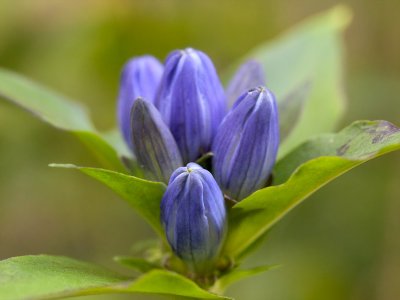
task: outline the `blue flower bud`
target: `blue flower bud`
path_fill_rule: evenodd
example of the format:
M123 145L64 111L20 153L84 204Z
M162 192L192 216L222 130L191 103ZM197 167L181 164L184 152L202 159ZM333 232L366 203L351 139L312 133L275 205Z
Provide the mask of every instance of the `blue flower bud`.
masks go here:
M193 271L197 273L207 273L213 266L217 257L223 241L226 223L226 214L223 195L211 173L194 163L190 163L185 167L180 167L173 173L161 203L161 218L165 231L167 239L174 253L184 261L189 267Z
M153 102L158 85L162 75L163 67L157 59L151 56L146 55L132 59L126 63L121 74L117 113L120 130L128 146L132 149L133 146L131 138L130 114L133 103L136 98L141 97Z
M230 108L238 98L244 93L250 89L257 86L264 86L266 83L265 75L263 67L260 63L254 60L249 60L241 65L235 74L230 82L226 91L228 102Z
M155 104L175 138L185 163L196 160L203 154L207 153L210 149L213 137L226 112L226 107L224 91L215 69L211 61L205 53L190 48L185 50L178 50L171 53L167 58L165 65L165 70L156 97Z
M137 160L144 170L149 179L160 181L167 183L171 175L175 169L183 165L179 151L175 141L170 131L163 121L159 113L153 104L138 97L134 102L131 112L132 141L135 146L133 149Z
M255 191L265 186L269 177L275 162L279 143L279 123L277 105L274 95L267 89L263 87L250 90L237 100L232 109L224 119L215 138L213 145L213 170L216 180L226 195L234 199L240 200L246 197Z

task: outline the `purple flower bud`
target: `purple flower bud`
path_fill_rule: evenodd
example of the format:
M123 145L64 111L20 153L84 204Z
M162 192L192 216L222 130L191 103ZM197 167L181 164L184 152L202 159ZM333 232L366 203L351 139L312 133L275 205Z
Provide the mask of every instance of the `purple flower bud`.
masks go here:
M139 163L145 171L147 176L151 179L167 183L171 175L175 169L183 165L179 151L175 141L170 131L163 121L159 113L153 104L138 97L134 102L131 112L132 141L135 146L133 150Z
M161 218L165 231L167 239L174 253L184 261L194 271L198 273L206 273L213 265L221 247L224 237L226 222L226 214L223 195L211 173L194 163L190 163L185 167L180 167L173 173L161 203Z
M215 138L213 145L213 169L215 178L224 192L230 197L237 200L241 200L257 190L265 186L269 177L275 162L279 143L279 123L277 105L274 95L267 89L263 87L258 87L247 92L238 99L231 110L224 119Z
M152 102L154 101L155 93L163 72L163 67L157 59L151 56L146 55L132 59L126 63L121 74L119 95L118 102L118 110L117 108L119 126L123 136L128 146L132 149L133 147L131 137L130 118L130 114L133 103L136 98L142 97Z
M226 92L229 107L231 107L238 98L245 92L254 87L259 86L264 86L266 83L265 74L262 65L258 62L254 60L249 60L242 64L237 71L230 82Z
M211 60L203 52L188 48L185 50L178 50L171 53L167 58L165 65L165 69L156 98L155 103L160 112L175 138L185 163L195 160L210 150L212 140L220 123L226 112L226 107L224 91Z

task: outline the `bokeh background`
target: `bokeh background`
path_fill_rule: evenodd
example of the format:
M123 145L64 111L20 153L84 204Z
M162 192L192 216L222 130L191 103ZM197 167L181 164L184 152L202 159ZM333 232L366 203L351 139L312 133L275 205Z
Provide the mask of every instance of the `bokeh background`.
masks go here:
M114 107L121 65L131 56L150 53L162 59L173 49L191 46L207 51L220 71L258 44L273 37L309 15L332 6L337 2L328 0L286 0L252 1L214 0L82 1L0 0L0 66L17 71L86 104L99 128L107 129L115 125ZM393 153L369 163L343 176L314 195L276 226L265 245L247 265L253 266L264 263L283 264L280 268L238 284L227 293L240 299L314 300L329 299L391 300L400 298L400 153ZM20 255L44 253L70 256L95 262L114 268L119 268L110 258L116 254L127 254L135 242L153 236L148 226L120 199L100 184L73 171L47 168L50 162L71 162L86 165L96 165L85 149L72 136L49 127L25 112L4 101L0 102L0 259ZM352 0L344 2L354 10L354 21L345 34L346 51L346 75L344 79L349 100L347 113L340 128L356 119L386 119L400 126L400 35L399 0ZM133 295L129 296L91 296L84 299L159 299L151 296Z

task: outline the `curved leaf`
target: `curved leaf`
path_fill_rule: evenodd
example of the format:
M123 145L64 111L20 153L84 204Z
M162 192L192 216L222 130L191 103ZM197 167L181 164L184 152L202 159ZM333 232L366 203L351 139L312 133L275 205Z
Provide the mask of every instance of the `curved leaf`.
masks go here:
M26 256L16 257L0 261L0 299L14 300L37 299L53 299L70 296L104 293L106 287L115 285L128 280L127 278L119 275L95 265L79 261L65 257L38 255L40 256Z
M84 167L80 167L70 164L52 164L49 166L55 167L76 169L89 176L101 182L110 188L130 204L155 230L161 237L164 237L164 233L161 226L160 219L160 204L162 196L165 190L165 184L158 182L154 182L142 179L132 176L104 169Z
M0 97L8 100L27 110L47 123L59 129L70 132L77 136L95 155L105 167L114 169L120 171L124 171L125 169L119 158L116 150L107 141L101 134L96 131L89 117L85 108L79 104L68 99L61 95L49 90L30 81L22 76L7 70L0 68Z
M202 289L192 281L178 274L163 270L154 270L141 276L134 280L120 275L96 265L64 257L39 255L40 256L28 256L16 257L0 261L0 299L17 300L57 299L67 297L87 295L117 293L144 293L174 295L206 299L230 299L225 297L214 294Z
M220 293L224 292L228 287L238 281L244 280L245 279L268 271L278 266L274 265L268 265L266 266L261 266L249 269L236 269L221 277L216 281L212 288L213 291L217 291Z
M154 293L170 295L177 295L187 297L203 299L230 299L232 298L221 296L205 291L192 281L176 273L163 270L153 270L140 277L131 285L123 289L128 292L131 291L145 293Z
M126 172L126 167L122 163L118 153L117 152L110 143L107 142L106 139L97 133L88 131L73 131L72 133L90 150L103 167L120 172Z
M224 253L238 259L244 251L260 238L272 226L294 207L300 203L314 192L335 178L356 166L362 163L388 152L400 149L400 129L389 122L383 121L358 121L336 134L324 135L301 145L290 154L279 162L276 168L276 175L278 182L286 179L295 168L294 172L285 183L261 189L240 202L231 209L229 221L229 232L224 249Z
M143 258L132 257L128 256L118 256L114 257L114 261L115 261L140 273L144 273L150 271L154 269L159 269L160 267L153 263Z
M294 170L303 163L314 158L321 156L335 156L344 157L353 160L367 160L392 149L396 149L400 141L400 129L391 123L383 120L377 121L357 121L335 134L325 134L314 138L304 143L279 161L275 167L274 174L274 184L280 184L287 180Z

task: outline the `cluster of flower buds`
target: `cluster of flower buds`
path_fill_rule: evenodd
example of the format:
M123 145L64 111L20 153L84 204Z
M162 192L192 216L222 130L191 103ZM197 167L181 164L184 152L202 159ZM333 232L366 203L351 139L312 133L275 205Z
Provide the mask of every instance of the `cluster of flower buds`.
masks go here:
M224 194L227 198L239 201L266 185L274 165L279 144L279 125L277 105L274 95L265 87L265 78L261 65L253 61L246 62L236 74L225 93L212 62L208 56L200 51L189 48L172 52L166 59L164 66L153 57L145 56L133 59L126 64L122 73L118 107L118 116L120 128L126 142L134 153L147 178L168 184L161 205L161 221L164 227L167 239L174 253L186 263L193 272L202 273L208 272L218 256L226 229L226 213L224 203ZM194 162L212 151L212 166L209 171Z

